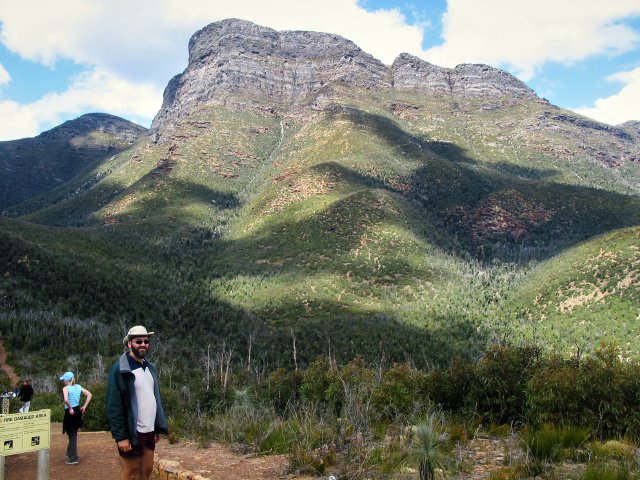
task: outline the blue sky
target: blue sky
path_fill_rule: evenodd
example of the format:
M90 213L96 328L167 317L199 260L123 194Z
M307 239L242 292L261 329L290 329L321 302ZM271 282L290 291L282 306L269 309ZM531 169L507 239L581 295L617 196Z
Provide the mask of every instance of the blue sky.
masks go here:
M0 141L28 137L88 112L108 112L148 126L162 103L162 91L172 76L183 71L187 63L187 46L190 36L208 23L230 17L242 18L280 30L312 30L341 34L388 65L403 51L445 68L462 63L483 63L505 69L519 78L552 103L612 125L629 120L640 120L640 0L537 0L533 3L517 0L325 0L321 2L293 0L97 0L0 0Z

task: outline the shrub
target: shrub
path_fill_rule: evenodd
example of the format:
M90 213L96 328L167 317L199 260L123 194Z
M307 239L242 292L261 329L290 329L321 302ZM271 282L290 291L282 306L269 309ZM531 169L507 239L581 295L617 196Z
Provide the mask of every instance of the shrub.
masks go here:
M599 438L610 438L622 435L629 435L634 438L640 438L640 365L622 362L619 358L619 350L611 344L602 344L593 355L584 359L574 358L566 360L556 356L547 359L530 380L527 388L528 420L535 425L540 425L546 422L579 425L590 428Z
M31 411L38 410L49 409L51 412L51 422L62 422L64 414L62 399L62 393L41 392L33 396L30 409Z
M291 446L295 444L295 435L292 435L292 430L286 422L276 421L271 423L270 427L260 444L259 447L260 452L275 454L286 454L291 450Z
M289 456L291 466L295 471L317 475L325 473L327 467L335 464L335 452L333 448L335 440L329 426L320 418L315 409L312 408L297 412L286 423L286 427L290 429L289 435L292 437L293 441Z
M92 393L92 399L83 417L84 423L83 429L86 431L100 431L109 430L109 425L106 416L105 404L106 398L106 383L97 383L99 384L88 385L84 387Z
M589 464L579 480L636 480L640 478L637 474L633 474L627 466L623 465L613 465L596 463L598 464Z
M427 393L431 399L442 407L442 409L449 411L461 411L465 405L476 378L475 366L469 362L459 358L455 358L447 370L443 371L435 370L431 370L427 375L426 387Z
M587 428L581 427L563 427L560 432L561 441L563 448L578 448L584 445L591 435L591 430Z
M377 385L372 394L372 403L380 415L386 419L393 419L398 417L398 415L406 416L411 413L416 406L427 400L419 395L421 385L425 384L425 377L424 373L413 368L406 364L394 364L391 368L384 373L382 380L379 385Z
M300 398L300 389L303 379L303 373L299 371L288 371L283 368L278 368L271 373L262 388L265 397L269 399L271 403L278 413L283 413L292 403L296 403Z
M634 445L622 441L614 440L610 440L605 442L594 442L590 444L589 448L594 458L599 460L612 458L624 460L632 460L634 457L636 449Z
M569 427L558 427L547 424L537 431L533 431L529 429L525 429L522 433L521 438L523 446L530 457L537 461L544 462L555 462L568 457L570 452L583 445L590 436L589 429Z
M530 346L518 347L509 347L496 345L489 348L476 367L478 379L474 384L469 401L472 405L476 405L479 412L498 424L505 424L524 421L525 413L527 384L534 373L538 362L539 351L537 347Z
M584 393L578 390L578 381L580 373L578 363L574 361L568 361L558 356L548 358L532 377L527 386L528 419L534 424L538 426L548 422L556 422L580 425L585 423L584 411L582 399Z
M334 374L331 370L331 367L326 357L319 357L304 371L301 385L299 389L301 397L307 402L314 403L321 405L327 404L328 397L327 394L329 387L334 381Z
M532 431L526 428L522 433L521 438L523 447L531 458L537 461L544 462L554 462L560 460L562 452L561 432L553 426L545 425L540 431Z
M401 462L401 467L414 467L418 470L420 480L431 480L435 478L435 473L436 469L444 469L447 458L447 437L440 420L434 413L426 419L413 427L409 439L408 448Z
M493 471L490 475L489 480L518 480L523 479L528 477L528 473L525 468L521 465L514 465L508 466L499 467Z

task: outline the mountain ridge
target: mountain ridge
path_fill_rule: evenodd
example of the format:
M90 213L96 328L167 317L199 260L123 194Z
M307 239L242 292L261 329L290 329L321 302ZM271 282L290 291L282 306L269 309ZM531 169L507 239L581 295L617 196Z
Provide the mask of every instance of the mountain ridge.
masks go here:
M71 120L31 138L0 142L0 170L3 174L0 178L0 211L60 186L71 180L82 171L99 162L108 155L114 155L131 146L147 134L147 129L132 122L113 115L102 113L90 113Z
M165 89L163 104L151 127L151 135L159 139L163 126L190 112L194 105L224 101L226 93L238 92L263 94L276 103L296 102L316 93L326 85L337 81L369 89L385 89L397 87L403 89L417 89L425 93L458 97L486 97L510 95L538 98L530 88L507 72L484 65L463 64L453 69L442 68L403 53L388 67L349 40L334 34L304 31L278 31L242 20L229 19L210 24L194 34L189 42L189 63L184 72L175 76Z
M4 254L7 267L0 280L0 297L8 307L0 311L0 327L16 332L22 327L17 318L31 319L53 335L70 324L115 331L122 319L134 319L170 333L171 350L199 362L191 344L224 341L241 353L250 342L269 366L291 366L292 339L300 362L309 362L330 348L341 361L362 355L369 360L411 361L420 365L447 364L454 356L474 357L496 338L522 339L533 322L549 322L542 331L550 345L569 349L566 339L587 343L589 348L608 331L619 341L636 330L620 326L635 315L637 252L632 246L640 220L640 154L634 123L611 127L549 104L516 79L490 66L467 66L445 70L404 54L391 66L384 66L341 37L318 33L309 57L286 58L281 39L302 41L306 32L283 33L238 20L214 23L193 36L191 61L185 72L170 81L149 137L102 161L65 185L63 190L16 220L0 219L0 237L11 247ZM616 231L623 236L621 258L632 267L619 274L620 262L601 262L605 275L581 274L573 258L594 258ZM590 281L584 288L558 282L562 296L544 290L555 265L570 265L564 279L580 275ZM606 278L615 279L616 295L596 295ZM575 295L583 303L571 313L561 307ZM530 284L524 280L542 263L548 266ZM535 306L540 291L549 305ZM598 336L586 329L598 324ZM588 254L578 252L589 241ZM333 54L326 45L340 46Z

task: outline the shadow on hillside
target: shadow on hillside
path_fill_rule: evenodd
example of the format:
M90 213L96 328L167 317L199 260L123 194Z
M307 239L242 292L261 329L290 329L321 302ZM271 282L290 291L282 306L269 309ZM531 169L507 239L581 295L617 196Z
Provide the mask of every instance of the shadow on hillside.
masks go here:
M281 324L262 337L262 344L257 345L257 349L269 350L274 357L268 357L269 364L285 361L285 366L293 367L293 337L295 337L297 361L307 365L319 356L331 353L340 362L347 362L360 355L370 363L410 362L421 368L448 365L453 358L476 358L486 345L486 338L469 319L455 317L430 319L430 325L412 325L399 321L391 315L378 311L362 310L358 312L347 312L336 302L323 302L324 313L301 312L287 324ZM300 307L299 303L282 304L283 311L296 312Z
M403 158L420 164L410 177L401 180L412 187L400 189L376 177L354 172L342 172L362 187L383 188L404 197L414 208L423 225L441 230L438 234L422 229L422 234L428 241L437 241L440 247L456 254L481 260L525 261L532 258L543 259L555 254L560 250L591 237L615 229L640 224L640 202L638 198L588 187L553 183L554 171L537 169L502 163L482 163L469 156L465 150L451 143L428 141L408 133L391 119L349 107L338 107L329 113L330 118L344 118L365 129L390 146L397 149Z
M453 317L430 319L430 325L410 326L385 313L362 308L349 312L336 302L326 302L317 316L308 313L297 298L277 307L290 324L277 324L271 311L250 312L213 296L209 285L212 279L249 276L259 279L280 273L307 272L305 253L335 256L335 236L340 236L342 251L349 252L359 246L358 215L376 199L376 191L389 192L414 216L408 227L428 242L463 259L521 261L532 258L544 259L575 243L606 231L640 223L640 202L636 198L595 189L552 183L554 172L478 162L455 144L429 141L409 134L388 118L347 107L329 113L337 118L347 118L396 150L400 157L416 164L412 174L392 181L374 174L361 173L334 161L314 167L335 172L354 186L353 193L302 221L276 219L239 240L212 240L212 227L196 220L203 212L192 212L193 204L227 213L242 206L237 196L192 183L181 182L155 169L133 185L131 190L172 192L152 199L134 198L126 205L127 213L117 230L109 240L118 240L124 252L108 259L87 234L90 255L74 245L53 254L46 249L21 250L17 242L15 258L34 258L40 262L22 273L28 281L10 287L31 292L33 303L63 305L65 311L86 319L94 315L151 323L178 340L169 355L185 355L187 365L197 363L206 343L225 339L235 346L246 346L250 334L257 332L256 356L269 363L288 358L292 348L291 333L298 334L300 357L309 360L331 348L341 359L348 360L358 353L375 360L384 350L387 360L411 360L421 365L437 363L456 354L473 355L473 347L484 340L469 319ZM65 226L91 224L91 214L121 195L125 185L95 185L91 201L77 197L60 206L49 224ZM151 218L164 222L168 239L163 244L143 233L135 224ZM425 279L441 277L441 272L404 265L400 254L393 272L411 270ZM297 256L278 266L254 261L263 246L268 261L295 251ZM344 275L348 268L339 256L316 270ZM238 287L238 296L251 295L252 282ZM387 212L382 220L391 223L401 221ZM226 255L239 255L230 262L217 262ZM48 341L65 336L52 331ZM127 238L125 228L136 232Z
M278 306L279 313L266 311L250 312L211 295L207 281L194 281L180 263L174 265L144 261L123 263L117 259L94 255L97 244L87 236L80 241L89 251L79 251L76 244L68 245L65 252L24 241L12 224L18 221L0 218L0 239L6 247L0 254L0 259L11 273L12 286L3 293L13 298L13 292L36 285L28 299L17 297L10 309L5 302L0 310L0 325L10 337L13 354L27 353L40 362L55 360L64 363L69 352L88 352L110 358L120 353L123 326L135 323L144 324L158 333L154 341L153 359L163 366L175 365L185 373L201 363L209 345L216 354L224 341L238 363L247 361L251 341L253 363L269 370L279 366L294 367L292 337L296 337L297 364L303 368L320 355L331 353L341 362L349 361L359 355L372 362L412 362L418 366L446 365L455 355L470 358L481 350L485 338L467 318L452 316L448 318L430 319L430 325L408 325L383 312L364 308L348 309L336 301L324 301L321 310L305 310L292 295ZM29 268L19 261L25 258L31 259ZM13 232L5 237L5 230ZM76 235L84 236L82 229Z
M240 201L235 194L212 189L200 184L174 179L155 168L129 186L110 182L101 182L91 189L90 194L80 195L54 205L27 217L28 220L42 224L67 227L89 226L96 223L96 212L111 202L118 204L119 197L127 197L119 211L117 208L105 213L117 222L121 218L129 222L138 222L154 218L162 220L164 216L173 224L186 223L191 224L199 222L194 211L188 207L196 205L216 208L218 211L236 209L240 206ZM135 192L130 195L126 192Z

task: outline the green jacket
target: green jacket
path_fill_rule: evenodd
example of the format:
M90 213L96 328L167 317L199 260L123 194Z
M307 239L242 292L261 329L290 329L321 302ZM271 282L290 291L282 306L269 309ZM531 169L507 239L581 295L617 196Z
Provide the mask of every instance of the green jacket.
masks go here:
M138 408L134 383L135 377L130 368L127 353L123 353L112 367L109 374L106 401L106 413L113 438L117 441L129 439L133 445L137 445L136 421ZM160 394L158 378L155 365L147 361L148 367L154 379L154 394L157 406L155 424L155 433L168 434L167 423Z

